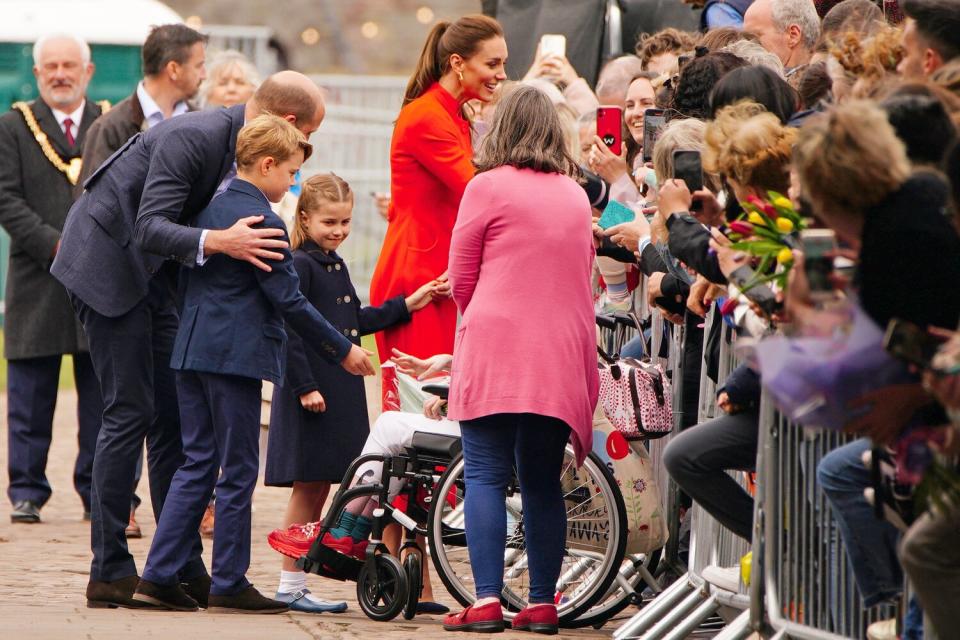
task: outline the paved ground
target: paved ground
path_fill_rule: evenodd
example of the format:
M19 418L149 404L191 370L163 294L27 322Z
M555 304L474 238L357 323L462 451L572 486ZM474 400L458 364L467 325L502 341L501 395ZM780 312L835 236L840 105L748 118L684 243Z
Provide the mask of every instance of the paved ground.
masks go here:
M74 420L76 399L73 391L62 391L47 471L54 489L53 496L42 512L43 523L36 525L12 525L7 516L7 501L0 511L0 639L91 639L128 640L144 638L212 638L218 635L229 640L316 639L372 638L386 633L391 638L424 640L445 636L439 617L423 616L408 623L400 618L390 623L377 623L366 618L356 603L354 583L341 583L312 576L309 587L326 598L347 600L351 609L344 614L319 616L302 614L255 616L146 612L119 610L86 609L83 595L89 567L89 526L81 520L82 506L72 486L71 476L76 447ZM254 501L252 565L248 577L263 593L272 594L277 586L280 557L264 542L268 532L279 525L288 495L288 490L258 486ZM147 498L137 516L144 529L144 539L131 541L131 549L141 567L155 527ZM619 623L614 619L602 631L580 630L563 633L562 637L583 638L609 637ZM3 432L0 436L0 468L6 469L6 397L0 396ZM528 638L529 634L508 632L500 638ZM455 606L450 596L438 598L449 606ZM141 487L145 497L147 486L145 477ZM209 565L209 543L206 558Z

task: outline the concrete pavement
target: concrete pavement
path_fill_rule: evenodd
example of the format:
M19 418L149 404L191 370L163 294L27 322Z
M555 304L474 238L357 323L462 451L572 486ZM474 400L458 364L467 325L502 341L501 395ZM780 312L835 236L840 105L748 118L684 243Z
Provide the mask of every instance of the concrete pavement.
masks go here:
M300 640L373 638L379 636L425 640L451 636L442 630L440 616L420 616L409 622L401 618L385 623L370 621L356 604L355 585L311 576L308 583L312 591L325 598L347 600L351 609L340 615L289 614L261 616L198 613L141 612L85 608L84 591L89 572L89 523L82 521L82 505L72 486L72 469L77 449L75 420L76 400L75 392L63 390L58 406L47 472L54 490L52 498L42 511L43 523L35 525L10 524L7 501L0 511L0 640L45 639L137 640L144 638L196 639L269 640L276 638ZM277 585L281 557L266 544L266 533L280 525L289 490L259 485L254 498L252 563L248 577L263 594L272 595ZM145 536L129 543L139 567L143 565L155 527L148 496L146 473L139 489L144 502L137 514ZM560 637L583 638L606 638L633 609L629 609L599 632L592 629L563 632ZM6 397L0 396L3 430L0 440L0 462L6 479ZM438 580L434 579L438 599L454 609L457 605L444 591ZM531 634L508 631L499 638L531 640ZM205 556L209 567L210 543L205 541Z

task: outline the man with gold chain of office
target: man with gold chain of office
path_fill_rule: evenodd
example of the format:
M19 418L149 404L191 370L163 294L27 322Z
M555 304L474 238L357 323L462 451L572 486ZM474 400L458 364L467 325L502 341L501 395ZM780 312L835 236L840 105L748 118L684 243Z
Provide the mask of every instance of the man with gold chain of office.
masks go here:
M52 493L45 471L52 430L62 356L71 353L78 397L77 413L79 450L74 470L74 485L81 498L83 517L89 518L92 462L102 414L102 401L81 324L77 320L65 289L48 271L59 246L60 233L73 200L74 188L80 174L83 142L87 129L108 105L87 101L85 93L94 71L88 44L73 35L59 34L43 37L34 44L33 55L39 98L29 103L16 103L11 111L0 117L0 224L11 238L9 269L6 286L4 325L4 356L8 362L8 497L13 505L12 522L39 523L41 509Z

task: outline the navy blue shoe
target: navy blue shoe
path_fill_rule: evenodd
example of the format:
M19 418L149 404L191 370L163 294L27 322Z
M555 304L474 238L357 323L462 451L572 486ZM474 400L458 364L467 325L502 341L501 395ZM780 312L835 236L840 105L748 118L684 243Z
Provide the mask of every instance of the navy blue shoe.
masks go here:
M416 614L421 615L436 615L449 613L450 609L444 605L436 602L428 601L422 601L417 604Z
M288 604L291 611L310 613L341 613L346 611L348 607L346 602L332 602L323 600L315 601L305 597L311 592L305 588L292 593L283 593L277 592L274 599L281 602Z

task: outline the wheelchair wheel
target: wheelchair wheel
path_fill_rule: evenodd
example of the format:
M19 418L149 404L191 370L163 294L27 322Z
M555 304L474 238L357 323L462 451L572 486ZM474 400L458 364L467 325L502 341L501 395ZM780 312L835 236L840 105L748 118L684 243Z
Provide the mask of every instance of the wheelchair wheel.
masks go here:
M403 617L407 620L411 620L415 617L419 600L422 590L422 571L420 554L415 551L411 551L406 557L403 562L404 571L405 571L408 583L408 593L403 610Z
M567 446L560 478L567 512L567 540L555 597L561 624L574 620L607 593L622 564L626 542L626 514L622 496L612 474L593 453L577 469L572 447ZM431 555L439 577L453 597L466 607L475 600L474 583L464 534L464 502L466 491L463 476L463 458L459 456L450 463L436 486L427 525ZM516 491L507 496L505 502L508 529L504 563L504 587L501 597L507 620L526 605L529 591L529 579L524 535L521 493Z
M407 601L409 588L404 568L396 558L386 553L375 556L373 571L368 562L364 562L357 579L357 597L361 608L368 617L377 621L389 621L396 617L403 609Z

